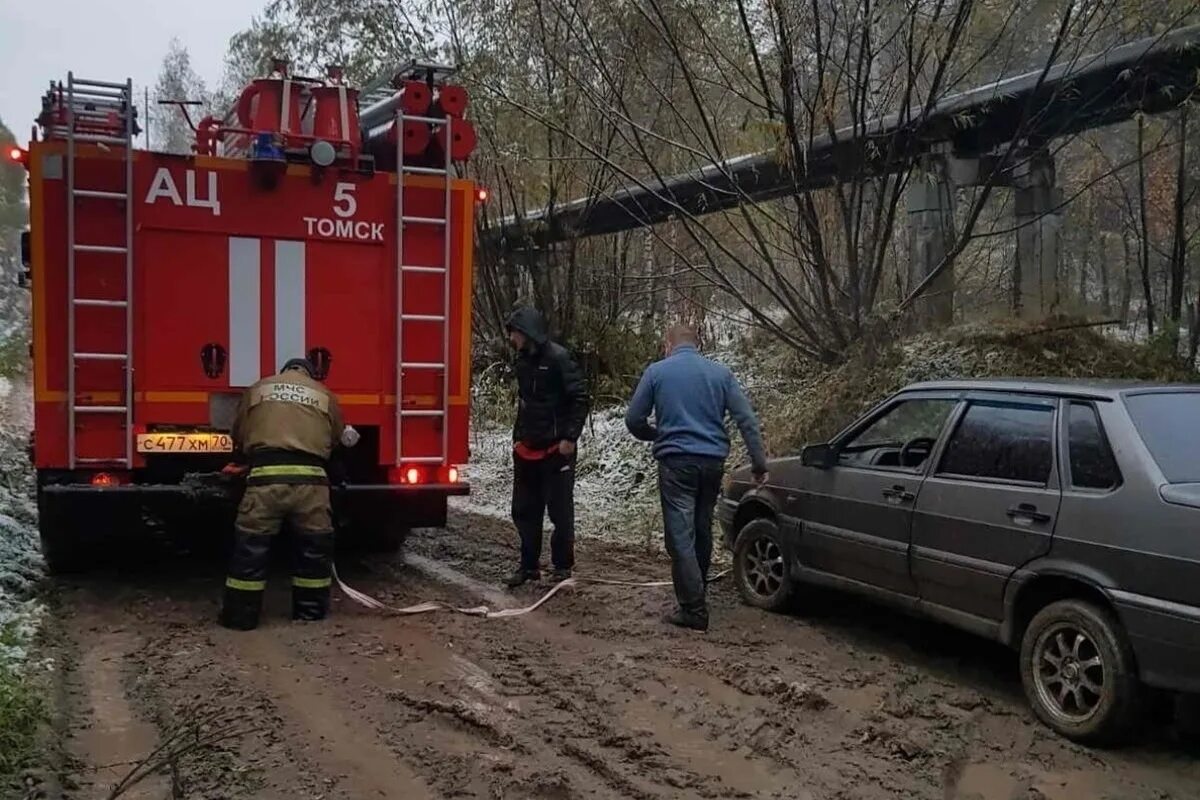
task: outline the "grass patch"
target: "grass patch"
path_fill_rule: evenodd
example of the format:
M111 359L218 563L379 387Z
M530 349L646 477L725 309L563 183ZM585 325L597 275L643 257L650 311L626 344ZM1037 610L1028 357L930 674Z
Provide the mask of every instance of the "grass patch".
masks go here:
M37 730L47 717L43 689L29 672L13 660L0 658L0 790L17 782L23 771L34 765L37 753ZM0 653L23 648L28 644L25 633L14 619L0 629Z
M891 342L872 350L862 349L838 366L826 367L805 362L777 348L757 347L754 360L759 381L749 389L761 415L769 449L776 456L797 454L804 443L826 440L888 395L914 382L932 380L1026 377L1031 378L1079 378L1168 382L1198 382L1200 375L1182 359L1156 343L1132 344L1115 340L1094 327L1070 327L1072 320L1058 319L1031 323L1003 320L971 324Z
M29 373L29 332L25 326L21 326L19 330L0 341L0 376L13 377Z

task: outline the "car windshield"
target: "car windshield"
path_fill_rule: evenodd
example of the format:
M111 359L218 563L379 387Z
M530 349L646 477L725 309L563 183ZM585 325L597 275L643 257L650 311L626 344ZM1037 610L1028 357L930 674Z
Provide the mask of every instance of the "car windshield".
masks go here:
M1200 483L1200 392L1165 392L1129 395L1124 399L1139 433L1169 483Z

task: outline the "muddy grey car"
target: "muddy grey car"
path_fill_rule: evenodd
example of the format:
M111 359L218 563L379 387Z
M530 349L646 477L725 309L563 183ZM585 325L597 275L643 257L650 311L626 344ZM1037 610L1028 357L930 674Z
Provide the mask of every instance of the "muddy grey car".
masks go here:
M746 603L774 611L792 605L801 584L848 590L1018 648L1022 680L1029 703L1042 721L1066 737L1085 742L1111 741L1131 731L1143 705L1145 688L1200 692L1200 386L1024 381L926 382L910 386L881 403L828 442L806 446L799 456L773 460L768 485L755 488L747 468L734 471L717 506L726 544L733 552L737 586Z

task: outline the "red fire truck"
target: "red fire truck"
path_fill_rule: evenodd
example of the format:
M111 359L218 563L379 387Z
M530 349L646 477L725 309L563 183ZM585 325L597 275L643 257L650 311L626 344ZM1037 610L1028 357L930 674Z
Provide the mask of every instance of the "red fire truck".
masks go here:
M474 206L485 194L470 181L454 177L476 143L463 89L447 82L450 70L418 63L360 91L346 85L337 69L320 80L293 76L279 61L271 74L249 85L227 117L200 120L191 156L137 149L138 118L130 81L115 83L69 77L50 86L29 147L12 152L28 169L31 222L25 249L33 296L34 456L44 552L52 570L85 568L96 545L150 523L198 522L228 529L238 487L221 470L232 460L231 422L241 391L291 358L307 356L337 395L362 441L335 456L331 477L338 530L379 547L394 546L409 527L445 525L447 496L468 492L458 467L467 460Z

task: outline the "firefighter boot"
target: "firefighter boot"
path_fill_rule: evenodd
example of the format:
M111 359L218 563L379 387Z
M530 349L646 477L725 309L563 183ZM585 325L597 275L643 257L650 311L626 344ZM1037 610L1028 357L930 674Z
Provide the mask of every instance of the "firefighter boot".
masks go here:
M258 624L261 611L263 596L263 590L253 590L249 591L231 587L227 579L219 622L222 626L233 630L244 631L254 630Z
M225 585L223 605L219 620L222 626L236 630L251 630L257 627L261 610L264 590L266 585L265 576L272 537L268 535L250 534L238 531Z
M296 565L293 580L293 620L316 621L326 619L329 605L334 537L332 532L303 532L297 534Z

